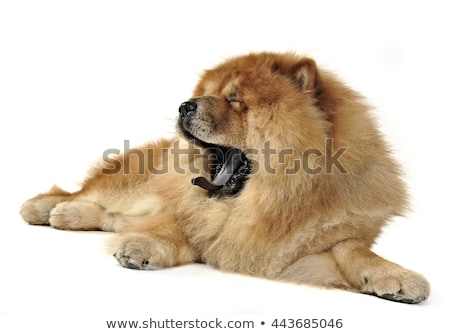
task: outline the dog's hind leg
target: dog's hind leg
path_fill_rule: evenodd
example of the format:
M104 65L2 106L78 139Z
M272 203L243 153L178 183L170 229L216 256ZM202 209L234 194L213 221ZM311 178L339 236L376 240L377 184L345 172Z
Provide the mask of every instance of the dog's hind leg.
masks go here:
M63 190L57 186L53 186L48 192L40 194L28 200L23 204L21 208L20 213L23 219L30 224L35 225L50 225L50 213L55 206L59 203L70 201L74 196L74 194Z
M122 214L109 212L101 205L95 202L83 199L79 192L74 193L70 193L61 189L54 185L48 192L40 194L30 199L23 204L21 208L20 213L23 219L30 224L35 225L50 225L58 229L73 230L100 230L117 232L129 224L129 223Z
M118 221L121 222L123 218L121 214L107 212L105 208L98 203L78 200L73 200L59 203L51 210L49 219L50 225L58 229L71 230L83 230L87 231L92 230L99 230L115 232L118 230L116 226Z

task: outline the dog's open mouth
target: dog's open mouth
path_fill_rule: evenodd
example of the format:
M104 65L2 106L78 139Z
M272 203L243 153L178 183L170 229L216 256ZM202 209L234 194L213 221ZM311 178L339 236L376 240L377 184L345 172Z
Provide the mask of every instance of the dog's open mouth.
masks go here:
M251 162L241 150L237 148L230 148L205 142L195 137L182 126L179 127L184 137L197 145L206 149L205 154L208 161L211 172L211 181L202 176L192 179L192 184L200 187L208 191L210 196L220 197L227 196L232 196L238 194L243 188L252 168Z
M211 174L211 181L202 176L192 179L192 184L200 187L208 191L211 196L228 196L237 194L243 187L245 182L248 178L248 176L251 171L251 165L250 161L240 149L234 148L228 148L211 145L207 151L213 158L208 159L213 163Z

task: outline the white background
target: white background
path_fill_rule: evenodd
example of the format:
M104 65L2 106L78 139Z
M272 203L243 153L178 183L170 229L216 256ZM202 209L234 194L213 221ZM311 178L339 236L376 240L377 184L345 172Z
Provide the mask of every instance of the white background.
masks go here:
M0 2L0 129L2 157L0 161L2 217L0 225L0 327L9 326L8 332L47 332L56 327L61 332L107 332L105 320L187 319L219 317L230 320L243 319L267 322L252 332L284 332L270 327L273 318L343 318L345 333L422 330L444 333L448 325L449 293L447 288L449 219L447 215L449 182L448 97L449 85L448 6L445 1L226 1L16 1ZM394 149L396 158L403 166L412 197L413 209L408 217L394 220L373 248L381 255L424 274L431 281L432 293L428 301L419 305L407 305L389 302L370 296L298 286L221 273L206 266L194 265L152 272L122 269L103 247L110 235L102 232L69 232L25 225L18 214L22 202L56 183L70 190L75 189L88 167L108 148L123 149L123 141L129 139L132 145L173 133L179 104L188 99L201 71L232 55L264 50L273 51L294 51L314 57L320 66L333 70L350 85L364 94L375 108L380 125Z

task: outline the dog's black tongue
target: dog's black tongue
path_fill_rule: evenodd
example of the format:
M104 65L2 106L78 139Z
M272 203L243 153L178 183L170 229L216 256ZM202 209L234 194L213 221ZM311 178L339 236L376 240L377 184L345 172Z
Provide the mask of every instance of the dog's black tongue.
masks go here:
M231 149L227 151L227 155L225 160L221 168L210 183L205 177L199 177L192 179L192 184L199 186L204 189L210 191L218 190L229 181L235 172L243 162L242 152L238 149Z

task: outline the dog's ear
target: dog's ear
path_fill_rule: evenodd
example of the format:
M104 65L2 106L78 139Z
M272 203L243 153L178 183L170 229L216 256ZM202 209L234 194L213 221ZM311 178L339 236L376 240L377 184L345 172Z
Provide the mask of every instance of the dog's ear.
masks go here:
M306 92L314 90L316 85L317 69L315 61L309 58L305 58L297 63L296 74L297 81L302 91Z
M313 59L305 57L293 62L289 59L281 59L274 63L273 67L274 71L280 72L280 73L289 77L296 83L302 92L308 93L313 91L316 85L317 69L315 61Z

